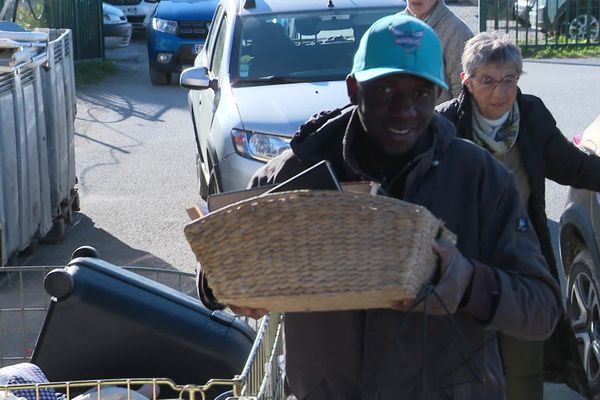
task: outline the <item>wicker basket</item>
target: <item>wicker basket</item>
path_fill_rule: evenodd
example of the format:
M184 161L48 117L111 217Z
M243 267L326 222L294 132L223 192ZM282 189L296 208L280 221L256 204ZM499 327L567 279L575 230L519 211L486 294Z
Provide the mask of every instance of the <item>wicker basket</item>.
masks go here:
M311 191L307 190L272 194L251 198L220 209L190 223L185 228L185 233L216 297L223 303L258 308L281 312L388 308L391 301L415 297L424 284L431 280L436 268L436 257L431 248L432 240L440 234L452 235L426 208L392 198L367 194L330 191Z

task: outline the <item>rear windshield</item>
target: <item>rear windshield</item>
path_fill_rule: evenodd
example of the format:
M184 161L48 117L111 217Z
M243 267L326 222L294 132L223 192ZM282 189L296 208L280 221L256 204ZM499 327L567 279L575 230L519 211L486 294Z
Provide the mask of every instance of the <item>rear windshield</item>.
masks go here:
M363 34L373 22L382 17L401 11L395 8L364 9L332 11L328 10L318 13L302 13L275 15L247 16L240 19L236 31L232 54L230 76L235 86L271 83L301 82L343 80L352 68L353 55Z

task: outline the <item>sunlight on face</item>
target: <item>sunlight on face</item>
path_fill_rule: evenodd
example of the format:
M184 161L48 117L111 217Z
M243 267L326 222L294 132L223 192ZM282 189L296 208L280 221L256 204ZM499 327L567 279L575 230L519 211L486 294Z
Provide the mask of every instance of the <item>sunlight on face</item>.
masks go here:
M485 117L491 119L497 119L512 108L517 96L517 86L519 75L515 66L511 63L491 63L481 65L475 70L475 74L469 77L465 80L465 84L473 97L481 114Z
M436 4L437 0L408 0L407 4L407 8L418 18L422 20L428 15L431 10Z

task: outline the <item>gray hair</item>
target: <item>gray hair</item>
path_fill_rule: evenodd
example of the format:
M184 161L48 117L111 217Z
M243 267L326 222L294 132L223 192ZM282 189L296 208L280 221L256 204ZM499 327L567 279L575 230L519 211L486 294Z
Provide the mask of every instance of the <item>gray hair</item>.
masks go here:
M522 74L522 58L520 48L511 41L508 35L494 31L490 32L480 32L466 42L461 60L464 73L469 77L474 75L476 70L479 66L491 63L508 63L513 64L519 76Z

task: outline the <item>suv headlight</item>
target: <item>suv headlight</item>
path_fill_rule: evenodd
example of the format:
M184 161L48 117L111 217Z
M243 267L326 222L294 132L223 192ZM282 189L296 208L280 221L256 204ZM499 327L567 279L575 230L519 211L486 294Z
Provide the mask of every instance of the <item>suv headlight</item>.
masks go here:
M151 24L152 28L157 31L175 35L177 32L178 25L177 21L174 21L157 18L152 18Z
M232 132L232 137L236 151L241 155L250 158L266 162L282 153L285 150L290 148L289 143L291 139L287 137L250 131L234 129Z

